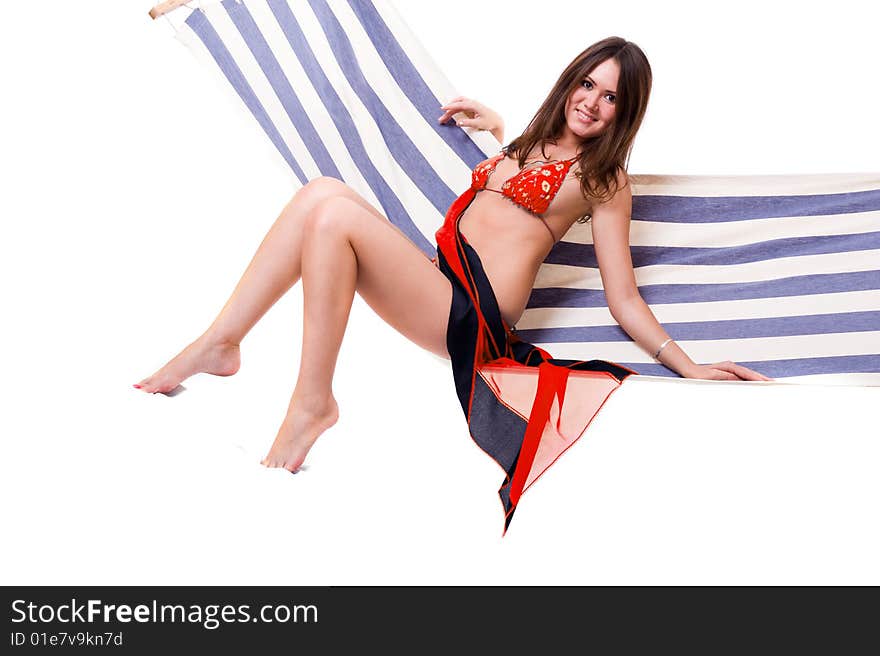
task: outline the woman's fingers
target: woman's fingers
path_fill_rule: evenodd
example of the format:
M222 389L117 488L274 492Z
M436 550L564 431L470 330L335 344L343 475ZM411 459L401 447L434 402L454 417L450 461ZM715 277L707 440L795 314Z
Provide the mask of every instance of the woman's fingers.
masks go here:
M700 365L693 371L689 373L687 377L694 378L699 378L711 380L730 380L773 381L774 379L765 376L746 367L730 361L725 361L712 364L704 365Z
M451 103L440 108L446 111L443 116L447 119L457 113L463 113L471 119L479 113L474 109L463 105L459 103Z
M439 108L445 112L438 118L438 123L447 123L449 119L457 114L456 125L491 132L500 140L503 134L503 120L497 113L475 100L460 96L458 96Z
M741 365L734 364L734 373L744 380L763 381L770 381L771 379L755 371Z
M753 370L743 367L749 378L745 378L748 380L773 381L773 379Z
M451 103L440 108L446 110L439 119L439 123L444 123L450 119L455 113L463 112L470 118L474 118L474 112L468 110L455 103Z
M437 120L441 123L444 123L456 113L464 113L467 118L459 118L456 124L464 126L475 127L482 129L489 129L490 127L484 117L485 110L481 103L464 97L460 96L439 107L446 112Z
M462 97L458 97L441 106L441 109L444 109L456 111L469 111L474 112L479 111L483 108L482 104L474 100Z
M723 369L721 369L713 365L713 368L717 374L716 380L741 380L738 376L733 373Z
M746 367L730 361L725 361L711 366L717 369L733 374L734 379L761 381L771 381L774 380Z

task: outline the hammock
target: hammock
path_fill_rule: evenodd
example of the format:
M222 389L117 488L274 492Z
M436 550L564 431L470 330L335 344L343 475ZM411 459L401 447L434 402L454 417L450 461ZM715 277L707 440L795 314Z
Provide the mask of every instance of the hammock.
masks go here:
M630 246L640 293L668 332L697 363L730 359L784 381L880 385L880 174L784 176L695 176L631 175L634 193ZM470 170L502 146L487 132L438 124L439 106L457 94L387 0L225 0L179 11L188 13L176 26L177 38L227 80L301 184L320 175L342 179L377 207L430 258L436 254L433 237L451 203L470 183ZM670 377L678 375L656 362L621 330L607 309L588 224L576 224L551 251L540 270L527 309L516 327L520 337L563 359L609 359L642 374Z

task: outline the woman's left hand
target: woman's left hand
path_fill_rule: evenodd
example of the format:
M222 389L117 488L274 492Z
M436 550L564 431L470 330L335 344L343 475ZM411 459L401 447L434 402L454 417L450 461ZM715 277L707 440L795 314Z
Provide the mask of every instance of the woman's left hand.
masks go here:
M746 367L730 361L716 363L707 365L697 365L683 375L686 378L703 379L712 380L739 380L762 381L773 381L774 379L765 376Z

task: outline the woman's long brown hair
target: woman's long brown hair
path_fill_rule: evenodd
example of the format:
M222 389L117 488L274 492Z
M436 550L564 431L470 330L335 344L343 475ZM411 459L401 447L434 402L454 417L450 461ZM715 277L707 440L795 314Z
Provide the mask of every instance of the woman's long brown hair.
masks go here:
M584 141L579 162L581 188L585 197L604 201L610 199L618 189L618 171L626 171L634 140L645 114L652 84L652 72L646 56L638 46L620 37L609 37L590 46L576 57L562 73L524 132L505 147L508 154L517 156L520 168L524 167L526 159L538 143L543 156L546 142L554 143L561 134L566 119L565 106L569 95L596 66L609 59L613 59L619 64L620 72L615 101L616 109L614 122L600 135Z

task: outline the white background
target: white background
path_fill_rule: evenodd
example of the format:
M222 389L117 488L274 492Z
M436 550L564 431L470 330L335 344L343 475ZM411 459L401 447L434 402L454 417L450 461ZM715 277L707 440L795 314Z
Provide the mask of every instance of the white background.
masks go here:
M469 440L447 366L405 341L356 298L334 385L342 417L309 454L308 469L296 476L258 466L283 417L299 363L301 292L294 287L242 343L243 369L232 379L197 375L177 398L144 395L131 387L196 337L217 313L273 220L297 186L266 138L176 40L168 23L148 19L149 2L10 2L0 23L0 61L3 68L2 181L3 358L0 475L3 533L0 578L4 584L673 584L880 583L878 514L880 450L870 408L880 400L880 389L630 380L614 394L586 435L523 499L508 535L501 539L500 469ZM462 94L478 98L506 116L508 139L522 129L566 63L590 43L613 33L637 42L649 56L656 77L649 111L630 164L633 173L756 174L880 171L878 3L736 2L413 2L398 0L399 10Z

